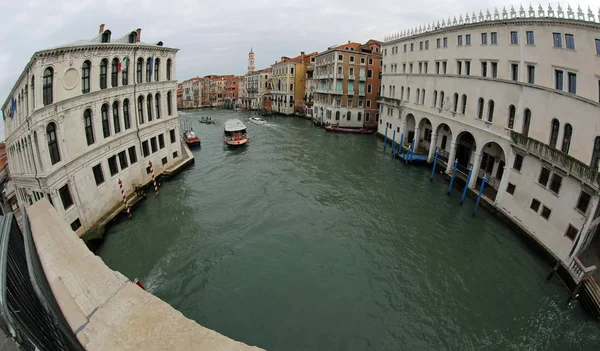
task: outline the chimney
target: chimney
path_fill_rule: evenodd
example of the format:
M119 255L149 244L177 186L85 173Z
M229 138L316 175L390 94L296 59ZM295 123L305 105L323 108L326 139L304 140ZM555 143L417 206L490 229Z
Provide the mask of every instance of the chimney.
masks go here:
M141 28L139 28L136 30L137 34L136 42L140 42L141 38Z
M352 41L348 41L348 44L352 43L350 42Z
M100 24L99 29L99 34L103 33L105 25L106 24Z
M303 51L301 51L301 55L304 56L305 52Z

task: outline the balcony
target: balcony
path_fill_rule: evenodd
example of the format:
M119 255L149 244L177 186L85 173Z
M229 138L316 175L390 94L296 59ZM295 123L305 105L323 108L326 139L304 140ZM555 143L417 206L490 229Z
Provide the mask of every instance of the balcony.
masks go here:
M514 144L518 147L527 151L532 155L544 160L554 163L560 167L570 175L590 185L595 189L598 189L600 182L600 177L598 171L563 152L560 151L532 138L525 136L520 133L511 130L510 136Z
M365 94L365 91L363 90L364 91L359 91L358 94L358 96L363 96L364 98Z
M330 90L330 94L341 95L343 95L344 91L340 89L339 90L337 89L332 89L334 90Z
M350 96L354 96L355 94L354 90L348 90L347 95Z
M364 75L360 75L359 77L359 81L366 81L366 76Z
M355 75L348 75L348 79L351 80L355 80Z

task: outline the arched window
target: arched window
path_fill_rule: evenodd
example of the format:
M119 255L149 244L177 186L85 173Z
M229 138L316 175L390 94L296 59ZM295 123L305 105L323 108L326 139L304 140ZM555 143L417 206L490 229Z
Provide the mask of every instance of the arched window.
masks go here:
M357 119L357 121L361 121L362 119L362 113L360 112L358 112Z
M560 124L558 120L557 119L553 119L551 123L551 131L550 135L549 144L551 147L556 148L560 126Z
M437 90L434 90L433 95L433 106L436 107L437 105L437 94L438 96Z
M513 129L514 125L514 122L516 113L516 109L514 105L510 105L509 108L508 113L508 117L507 126L509 129Z
M424 89L422 89L421 94L421 99L420 103L423 104L424 104L426 95L426 90Z
M160 119L161 117L161 108L160 110L161 97L160 93L157 93L155 96L155 101L156 119Z
M137 40L137 33L136 31L132 31L129 35L128 40L129 38L128 42L131 43L135 43Z
M158 58L156 58L154 62L154 77L155 81L159 81L160 63L160 59Z
M354 75L354 67L350 67L349 70L349 74L350 76Z
M463 94L462 97L461 113L464 115L466 114L467 98L466 94Z
M456 92L453 97L453 111L456 113L458 109L458 106L459 96Z
M385 96L385 87L383 84L381 87L381 95L384 96Z
M488 103L488 122L492 122L493 121L493 117L495 105L493 100L490 100Z
M351 113L349 110L346 115L347 121L350 121L351 119Z
M531 112L529 109L525 109L524 112L524 120L522 129L522 133L524 136L528 136L531 120Z
M479 98L478 101L478 118L481 119L482 119L483 115L484 104L484 100L483 98Z
M168 115L171 116L172 114L172 95L171 91L168 91L167 96L167 101Z
M111 72L111 87L117 87L118 85L118 76L119 60L118 58L114 58L112 61Z
M119 113L119 105L117 101L114 101L112 107L113 119L113 123L114 133L116 134L120 132L121 131Z
M108 117L108 104L103 104L101 108L101 118L104 138L106 138L110 136L110 127Z
M335 120L340 120L340 112L338 111L336 111Z
M123 102L123 107L124 125L124 129L126 130L130 128L130 123L129 104L129 100L127 99L126 98Z
M32 76L31 81L31 89L32 105L32 109L35 109L36 95L35 94L35 76Z
M56 133L56 126L53 122L48 124L46 129L48 144L49 153L52 165L53 165L60 161L60 155L59 151L57 138Z
M139 96L138 99L138 114L139 124L143 124L144 122L144 114L143 116L144 108L143 109L144 102L144 98L143 96Z
M107 30L102 33L101 43L109 43L110 41L111 35L111 31L109 30Z
M167 80L171 80L171 69L172 63L171 59L169 59L167 60L166 73L166 78Z
M568 153L570 148L570 143L572 135L573 130L571 125L567 123L564 127L563 140L561 148L561 152Z
M150 57L148 57L146 61L146 82L150 82L151 81L152 63L152 58Z
M43 106L47 105L52 104L53 100L53 68L49 67L45 69L43 76Z
M343 73L343 69L341 65L337 67L337 72L338 76L341 76Z
M152 102L152 95L150 94L148 94L146 104L147 102L147 118L148 122L152 121L153 120L152 107L153 109Z
M441 109L444 108L444 95L445 95L443 91L441 91L440 94L440 104L439 108Z
M127 57L125 57L122 62L121 61L120 67L122 78L122 84L123 86L128 85L128 74L129 58Z
M107 87L107 71L108 61L107 59L103 59L100 64L100 89L106 89Z
M95 142L93 128L91 113L91 109L86 109L84 112L84 120L85 132L87 143L88 146L93 144Z
M416 92L416 98L415 102L417 105L420 101L420 89L418 88Z
M594 141L593 149L592 158L590 166L591 167L595 170L598 171L600 170L600 136L597 136Z
M90 92L90 81L91 67L91 63L92 62L85 60L82 66L82 93L86 93Z
M137 83L142 83L142 79L143 75L142 73L143 65L143 58L138 58L137 62L136 71L136 77Z
M402 85L401 90L400 100L402 101L404 98L404 88Z

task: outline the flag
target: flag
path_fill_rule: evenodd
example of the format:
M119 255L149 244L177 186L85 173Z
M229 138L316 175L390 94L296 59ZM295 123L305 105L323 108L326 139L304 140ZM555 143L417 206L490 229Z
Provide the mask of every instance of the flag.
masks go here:
M124 69L127 69L129 65L129 58L127 57L125 57L122 62L119 62L118 67L118 72L120 72Z
M16 113L16 109L17 107L16 105L16 101L13 95L11 103L11 109L9 115L10 118L12 119Z
M150 77L152 77L152 75L154 68L154 54L153 56L150 60Z

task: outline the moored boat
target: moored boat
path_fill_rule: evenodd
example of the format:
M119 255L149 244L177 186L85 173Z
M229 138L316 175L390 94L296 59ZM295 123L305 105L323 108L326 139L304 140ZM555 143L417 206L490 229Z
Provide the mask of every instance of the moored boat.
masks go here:
M259 117L251 117L250 120L252 123L260 125L266 125L267 123L267 121Z
M192 129L188 129L183 132L183 138L187 145L191 147L198 146L202 145L201 144L201 140L200 140Z
M241 146L247 143L249 139L246 130L246 126L238 119L230 119L226 121L224 129L224 141L227 145L232 146Z
M376 131L372 129L360 128L361 129L344 128L338 127L336 126L329 125L324 128L328 132L342 133L349 134L372 134Z

